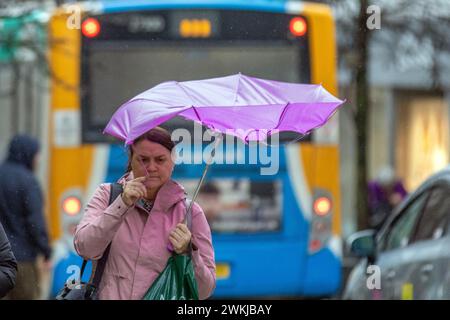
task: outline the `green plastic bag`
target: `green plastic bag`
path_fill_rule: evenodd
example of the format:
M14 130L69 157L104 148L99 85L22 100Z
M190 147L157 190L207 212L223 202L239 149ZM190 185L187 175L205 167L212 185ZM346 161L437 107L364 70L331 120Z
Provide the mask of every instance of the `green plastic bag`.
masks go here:
M195 279L194 270L191 257L187 255L179 255L175 254L170 257L166 266L162 273L158 277L144 296L142 300L198 300L198 290L197 283Z

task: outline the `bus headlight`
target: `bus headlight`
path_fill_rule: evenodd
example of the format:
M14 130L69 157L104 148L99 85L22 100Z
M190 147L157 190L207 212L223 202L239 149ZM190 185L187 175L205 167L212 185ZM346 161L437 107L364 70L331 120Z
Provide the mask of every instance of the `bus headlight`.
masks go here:
M333 208L332 203L331 193L325 190L321 189L314 189L314 199L312 207L313 214L311 219L311 223L308 248L310 254L314 253L326 246L331 236L331 222Z
M81 211L81 201L78 197L74 196L70 196L63 199L62 204L63 213L66 214L70 216L74 216L80 213Z

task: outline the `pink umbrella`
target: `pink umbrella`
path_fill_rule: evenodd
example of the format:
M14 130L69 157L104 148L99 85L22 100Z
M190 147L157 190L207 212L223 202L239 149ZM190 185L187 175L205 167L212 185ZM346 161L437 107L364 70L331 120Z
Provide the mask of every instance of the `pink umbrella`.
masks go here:
M239 74L218 78L181 82L171 81L162 83L136 96L124 104L116 111L107 125L104 132L125 141L129 145L138 137L152 128L176 116L180 116L201 124L217 132L235 135L247 142L251 140L263 140L274 132L291 131L306 134L312 130L325 124L343 102L329 93L320 85L299 84L260 79ZM190 211L209 167L210 161L208 161L194 194L188 211ZM216 144L220 139L216 139Z
M121 106L115 113L105 128L104 132L123 140L128 144L141 135L152 128L178 115L201 124L215 131L234 135L246 141L253 140L263 140L269 135L275 132L290 131L306 134L312 130L325 124L343 102L326 91L321 85L300 84L266 80L237 74L219 78L181 82L171 81L162 83L136 96Z

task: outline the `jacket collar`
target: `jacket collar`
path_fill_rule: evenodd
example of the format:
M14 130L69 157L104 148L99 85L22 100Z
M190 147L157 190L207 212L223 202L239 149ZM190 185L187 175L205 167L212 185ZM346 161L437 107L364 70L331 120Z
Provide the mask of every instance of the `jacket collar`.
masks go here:
M157 194L156 198L154 202L153 209L157 209L159 211L168 212L174 205L180 201L184 200L186 197L186 193L183 187L177 182L171 179L170 179L164 184L163 184ZM121 177L118 181L118 183L122 184L135 178L132 172L130 172Z

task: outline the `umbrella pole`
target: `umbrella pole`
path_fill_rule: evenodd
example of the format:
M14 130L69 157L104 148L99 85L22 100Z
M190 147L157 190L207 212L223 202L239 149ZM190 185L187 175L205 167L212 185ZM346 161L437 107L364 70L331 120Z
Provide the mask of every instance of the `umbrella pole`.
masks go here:
M196 188L192 199L189 205L186 216L191 212L193 204L196 199L200 189L206 176L208 170L215 155L216 151L216 149L222 140L222 134L221 134L217 136L216 137L214 147L208 160L204 169L201 177Z

